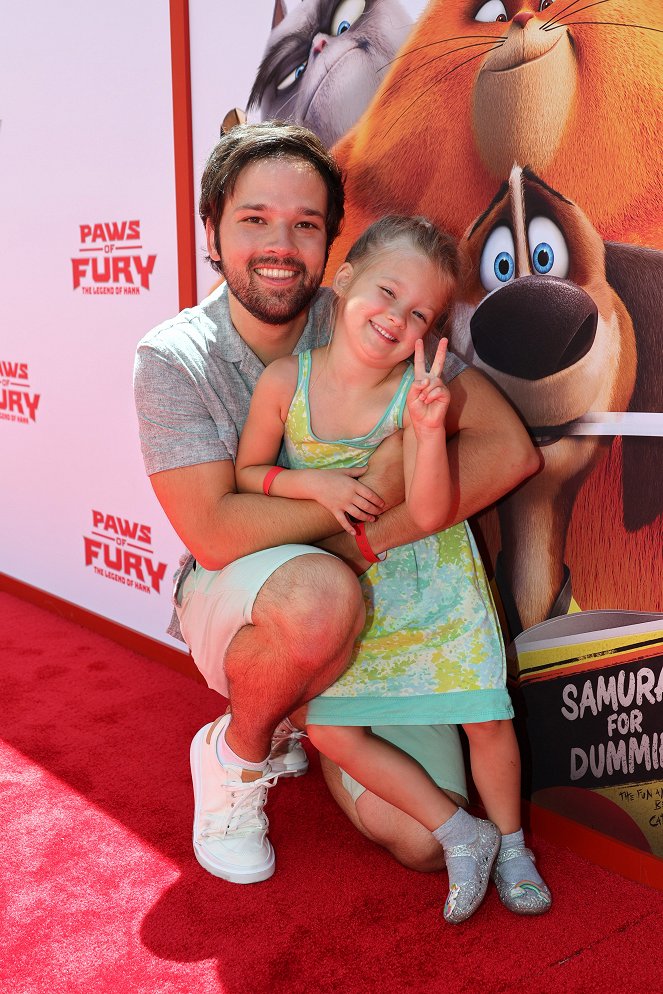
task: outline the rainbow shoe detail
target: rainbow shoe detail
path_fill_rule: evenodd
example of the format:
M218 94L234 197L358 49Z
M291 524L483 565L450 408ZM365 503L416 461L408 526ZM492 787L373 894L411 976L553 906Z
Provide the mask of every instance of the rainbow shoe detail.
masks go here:
M529 857L534 864L535 858L532 852L523 845L511 848L503 849L499 853L492 872L492 876L497 888L502 903L510 910L517 914L526 915L535 915L544 913L549 910L552 904L552 897L549 889L543 881L539 884L527 879L521 880L515 883L509 883L501 876L500 867L506 862L515 858L524 856Z

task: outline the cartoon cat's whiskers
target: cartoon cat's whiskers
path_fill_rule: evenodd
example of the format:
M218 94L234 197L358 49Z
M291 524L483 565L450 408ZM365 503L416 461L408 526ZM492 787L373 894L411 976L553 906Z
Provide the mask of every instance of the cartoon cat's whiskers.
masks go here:
M384 132L385 136L397 125L402 118L403 114L408 114L411 109L418 101L424 97L444 79L475 59L484 57L489 52L479 52L460 63L438 77L412 101L397 119ZM495 50L502 45L498 44L492 46L489 51Z
M282 104L275 109L275 116L278 116L282 113L289 103L296 99L298 95L296 91L288 97Z
M552 17L550 18L541 26L544 31L550 24L554 24L562 15L568 11L575 13L579 11L573 9L583 0L573 0L567 6L560 9L555 10ZM612 0L595 0L595 2L587 6L592 6L608 2L612 2Z
M411 76L416 74L428 66L440 61L446 57L467 49L481 46L486 50L477 54L471 58L479 57L486 54L490 51L500 48L506 39L500 38L497 44L489 42L478 42L470 45L460 46L447 52L444 52L425 62L420 63L408 72L402 74L395 83L385 89L384 93L388 93L399 86L399 84ZM461 65L465 65L464 61Z
M600 21L587 21L582 20L578 21L570 21L553 25L549 30L571 27L578 25L607 26L612 26L637 29L646 31L650 31L663 34L663 29L637 24L620 22Z
M403 58L409 58L411 55L429 48L444 44L448 42L460 40L474 40L478 38L483 38L492 40L503 41L506 39L503 35L483 34L471 34L473 35L453 36L441 39L421 45L416 48L412 48L405 52L396 56L379 69L381 71ZM451 52L441 54L451 54ZM575 1L580 3L580 0Z

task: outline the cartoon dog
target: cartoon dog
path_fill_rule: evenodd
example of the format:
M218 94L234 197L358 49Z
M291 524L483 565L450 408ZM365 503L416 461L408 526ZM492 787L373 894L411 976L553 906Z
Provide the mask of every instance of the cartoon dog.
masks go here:
M450 318L450 347L493 380L519 411L541 451L543 470L500 503L498 511L502 546L498 572L500 591L513 634L569 607L569 580L565 562L565 543L574 502L581 484L606 453L610 439L573 433L590 412L626 411L636 378L636 354L633 324L625 306L606 280L604 242L581 210L529 170L516 165L488 208L468 230L460 243L469 263L460 294Z

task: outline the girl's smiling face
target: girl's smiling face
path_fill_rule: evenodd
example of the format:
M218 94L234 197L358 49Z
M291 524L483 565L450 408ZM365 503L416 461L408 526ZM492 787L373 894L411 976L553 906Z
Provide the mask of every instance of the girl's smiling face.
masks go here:
M351 348L359 353L369 365L391 368L413 355L416 340L424 337L449 301L449 285L441 276L438 267L426 256L405 241L373 254L370 262L344 263L337 272L333 285L338 298L338 308L334 336L345 335Z

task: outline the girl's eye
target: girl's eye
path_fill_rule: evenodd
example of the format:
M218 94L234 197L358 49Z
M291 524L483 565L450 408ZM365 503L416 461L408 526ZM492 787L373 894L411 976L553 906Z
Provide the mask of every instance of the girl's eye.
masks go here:
M426 323L426 319L424 315L420 312L416 311L413 311L413 313L414 317Z
M381 287L381 290L390 297L393 298L395 296L392 290L387 287L382 286L384 287Z
M332 17L330 29L330 35L335 36L340 35L349 29L359 18L364 12L366 5L365 0L343 0L336 8Z
M536 274L553 276L563 279L567 278L569 270L569 251L564 237L560 229L553 221L546 217L534 217L530 223L528 229L528 240L533 269Z
M277 84L276 89L278 92L286 89L293 85L304 73L307 67L307 61L305 61L288 74L281 82Z
M486 241L481 255L480 266L480 278L483 286L488 292L511 281L515 274L515 248L511 230L505 225L500 225L493 230Z
M478 22L504 22L508 21L508 16L504 5L501 0L490 0L482 5L475 15L474 20Z

